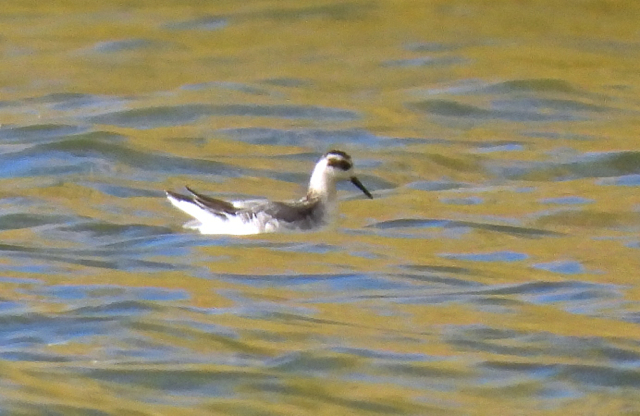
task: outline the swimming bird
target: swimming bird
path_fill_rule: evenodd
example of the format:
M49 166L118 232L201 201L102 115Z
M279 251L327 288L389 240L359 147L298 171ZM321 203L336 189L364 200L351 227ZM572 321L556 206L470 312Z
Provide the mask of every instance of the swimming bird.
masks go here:
M203 234L245 235L294 230L315 230L330 223L337 212L337 196L336 185L338 181L349 180L369 198L373 198L371 194L354 174L352 158L346 153L338 150L331 150L322 156L316 164L311 176L306 196L296 201L282 202L259 200L229 202L206 196L186 186L189 196L170 191L165 191L168 199L175 207L196 219L184 224L185 228L198 230Z

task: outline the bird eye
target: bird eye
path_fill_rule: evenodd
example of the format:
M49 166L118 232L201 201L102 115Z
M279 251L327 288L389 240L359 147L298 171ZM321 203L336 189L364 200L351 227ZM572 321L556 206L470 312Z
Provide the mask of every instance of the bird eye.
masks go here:
M328 164L328 165L341 170L346 171L350 170L352 167L352 163L346 160L342 159L341 160L335 159L329 159Z

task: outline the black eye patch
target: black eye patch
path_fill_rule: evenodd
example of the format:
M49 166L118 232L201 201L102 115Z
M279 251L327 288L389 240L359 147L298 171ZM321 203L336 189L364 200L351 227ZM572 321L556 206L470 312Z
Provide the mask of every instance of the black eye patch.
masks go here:
M328 166L331 166L340 169L344 171L347 171L352 168L352 163L344 159L329 159L328 162Z

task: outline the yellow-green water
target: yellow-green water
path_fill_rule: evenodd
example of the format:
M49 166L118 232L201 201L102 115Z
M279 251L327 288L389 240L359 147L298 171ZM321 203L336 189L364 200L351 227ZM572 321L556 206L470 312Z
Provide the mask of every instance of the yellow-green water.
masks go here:
M548 414L632 415L640 413L640 145L640 29L640 4L632 1L353 1L232 1L44 2L7 0L0 15L0 414L350 415L443 415ZM370 202L349 186L341 187L341 217L335 228L315 233L236 237L200 236L180 227L187 218L168 204L161 191L189 185L218 197L299 197L317 156L333 147L352 153L361 179L376 197Z

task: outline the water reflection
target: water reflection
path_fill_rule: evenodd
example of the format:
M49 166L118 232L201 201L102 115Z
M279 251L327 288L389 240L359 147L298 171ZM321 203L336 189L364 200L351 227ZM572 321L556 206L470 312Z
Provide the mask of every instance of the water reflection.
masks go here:
M640 380L638 253L640 160L634 138L637 110L637 4L507 4L497 8L475 2L443 4L397 2L269 5L259 2L214 4L142 3L133 8L41 3L26 14L23 3L7 1L2 10L4 94L0 103L0 272L1 411L14 414L429 414L518 413L629 414L640 411L636 388ZM283 201L301 193L317 156L336 146L354 155L362 178L377 194L367 205L351 188L340 188L341 215L335 227L318 233L237 237L195 235L180 227L186 219L165 201L161 190L191 185L221 198L267 197Z

